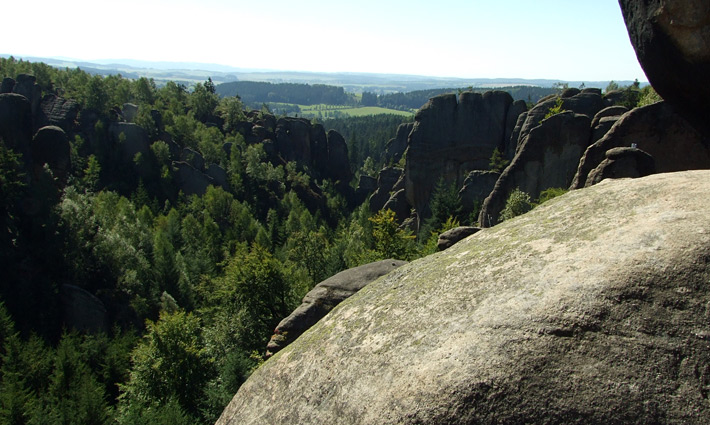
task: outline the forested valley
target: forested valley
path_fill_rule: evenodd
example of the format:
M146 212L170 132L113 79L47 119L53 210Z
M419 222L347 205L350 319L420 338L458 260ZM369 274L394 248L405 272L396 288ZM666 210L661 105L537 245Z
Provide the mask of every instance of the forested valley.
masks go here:
M405 118L387 115L333 120L309 124L313 134L333 128L345 137L349 159L348 181L338 180L317 162L289 161L271 142L245 133L245 122L275 123L279 119L266 110L247 110L236 96L219 97L210 79L191 88L171 82L159 88L151 79L93 76L78 69L60 69L10 58L0 60L0 75L5 83L33 80L43 105L49 101L70 119L62 124L68 141L68 160L57 166L53 158L28 160L28 148L16 142L22 138L6 127L0 135L0 263L4 273L0 286L0 424L176 424L213 423L250 372L262 362L267 342L274 328L316 283L344 269L389 257L410 260L434 251L435 237L419 236L399 228L391 211L373 212L353 196L359 175L375 177L386 161L382 152ZM217 171L215 183L194 191L184 170L193 169L177 158ZM428 226L436 230L446 225L444 210L456 210L456 195L443 190L431 207L443 219ZM130 143L145 137L145 148ZM35 118L41 107L31 105ZM2 94L9 101L20 95Z

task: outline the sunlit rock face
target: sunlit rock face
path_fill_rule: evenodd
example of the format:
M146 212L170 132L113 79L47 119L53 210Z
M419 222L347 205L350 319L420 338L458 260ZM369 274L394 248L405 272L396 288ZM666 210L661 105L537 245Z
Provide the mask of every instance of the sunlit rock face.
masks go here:
M244 384L218 420L218 424L267 424L320 423L359 424L429 424L710 423L710 219L710 170L650 175L644 178L607 180L588 188L573 191L549 201L529 213L482 230L446 250L398 268L347 299L296 340L263 364Z

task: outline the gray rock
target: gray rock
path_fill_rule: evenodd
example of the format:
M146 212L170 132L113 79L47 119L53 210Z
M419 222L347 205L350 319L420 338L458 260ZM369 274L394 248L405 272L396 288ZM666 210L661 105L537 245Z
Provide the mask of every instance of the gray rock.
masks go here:
M212 178L215 184L220 186L227 191L229 187L229 179L227 174L225 170L220 166L211 162L205 171L205 173L208 177Z
M477 169L488 169L491 156L495 148L502 149L505 145L506 127L512 118L508 121L508 112L513 101L507 92L493 91L482 94L467 92L461 93L458 101L454 94L435 96L416 113L414 127L410 135L405 172L407 200L417 211L421 220L425 219L430 215L429 200L438 181L442 178L446 184L454 184L459 188L470 171Z
M207 191L207 187L215 183L213 179L189 164L185 162L173 162L172 164L175 171L177 187L186 195L189 196L194 194L200 196L204 195Z
M80 107L78 103L71 99L67 99L53 95L47 95L42 100L40 104L40 109L37 115L37 125L41 127L51 125L60 127L66 132L71 132L76 126Z
M145 156L150 152L150 143L148 133L141 127L133 123L117 122L112 122L109 127L109 132L112 141L120 153L124 161L133 161L135 155L139 153Z
M577 88L566 88L560 95L560 97L565 98L567 98L572 97L581 93L581 90Z
M31 106L28 100L22 95L11 93L4 93L0 95L0 136L4 141L6 146L23 155L23 159L26 164L31 164L30 142L32 138L32 123Z
M637 148L646 152L654 158L656 173L710 168L710 153L708 141L699 133L669 105L665 102L660 102L634 109L623 116L606 134L602 139L591 145L585 152L569 189L577 189L585 186L588 174L603 161L607 150L618 147L631 147L634 143Z
M710 3L704 0L678 0L674 1L652 0L619 0L620 4L632 44L641 65L650 82L662 98L677 108L686 119L707 137L710 137L710 49Z
M39 175L39 171L46 163L52 171L54 175L62 185L66 182L71 170L70 144L64 130L56 126L48 126L40 128L33 138L31 145L32 156L35 168L35 175Z
M377 180L373 177L365 175L361 175L358 182L358 185L355 192L356 200L356 204L359 205L363 202L370 196L374 193L377 188Z
M308 329L321 319L336 306L376 279L407 263L406 261L388 259L360 266L343 271L331 277L316 285L303 299L302 304L287 317L279 323L267 347L267 355L271 356L295 340Z
M549 118L531 130L522 143L516 156L508 167L504 170L490 195L484 200L479 217L479 224L485 227L495 225L510 193L517 188L528 194L533 199L537 199L542 191L549 188L567 188L572 181L580 159L589 143L589 128L591 120L587 115L575 114L571 112L565 112Z
M60 290L63 325L68 329L73 329L84 332L99 333L108 331L107 324L107 311L102 301L92 294L82 288L72 285L62 284Z
M326 133L327 139L327 144L328 160L325 169L325 175L335 181L339 181L347 185L352 178L352 173L350 167L348 156L348 150L346 142L342 135L334 130L330 130Z
M608 117L620 117L630 110L624 106L618 105L614 106L607 107L599 111L593 118L591 123L591 127L593 128L600 124L601 119Z
M501 151L507 160L511 160L514 156L517 149L517 138L520 132L518 124L522 125L524 121L519 121L519 120L527 110L527 105L525 101L521 100L518 100L513 102L508 110L506 118L506 130L504 138L505 144L504 148ZM518 130L516 136L514 136L516 129Z
M461 226L447 231L439 235L437 243L437 250L442 251L449 248L455 244L469 236L475 234L482 229L478 227L468 226Z
M651 424L709 424L708 379L710 372L710 339L708 263L710 256L710 171L697 171L654 175L636 180L612 180L550 200L527 214L482 231L447 250L407 264L366 287L342 303L290 345L267 361L249 377L217 421L218 425L317 423L360 424Z
M403 171L401 168L393 167L388 167L381 170L378 176L377 183L377 189L370 198L370 209L373 213L382 209L391 196L390 194L402 175Z
M399 162L407 148L408 144L408 138L414 126L414 123L403 123L398 126L395 138L389 140L386 147L385 156L386 163L395 163Z
M618 122L621 116L610 116L601 118L597 124L592 126L592 131L590 139L590 145L595 143L600 140L606 135L616 122Z
M139 107L135 104L131 103L123 103L121 110L123 118L128 122L134 122L138 112Z
M276 148L282 158L286 161L296 161L307 164L312 163L311 140L311 125L308 120L301 118L284 117L279 119L276 125L275 133L276 137L275 142Z
M13 88L13 92L21 95L27 98L31 106L32 115L34 116L38 111L41 99L41 88L36 82L36 78L34 75L26 74L19 74L16 78L16 83Z
M467 176L459 193L462 208L465 213L469 213L473 212L475 208L481 208L484 199L490 195L501 173L492 171L474 170Z
M607 178L635 178L647 176L655 173L655 163L653 158L647 153L637 148L625 147L620 147L608 150L605 155L606 159L601 162L599 166L590 172L586 181L585 186L586 187L596 184Z
M382 208L386 210L388 209L394 212L396 217L397 222L401 223L410 216L411 211L411 207L408 203L406 197L405 190L402 188L395 191L388 200Z
M5 93L12 93L14 87L16 83L14 79L10 77L5 77L0 84L0 94Z
M182 161L186 162L196 169L202 171L205 167L205 161L202 155L198 152L190 148L183 148L181 155Z

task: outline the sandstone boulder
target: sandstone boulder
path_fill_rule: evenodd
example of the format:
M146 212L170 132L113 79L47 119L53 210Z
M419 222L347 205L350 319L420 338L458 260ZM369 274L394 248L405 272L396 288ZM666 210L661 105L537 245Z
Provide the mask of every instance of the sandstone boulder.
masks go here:
M437 250L442 251L449 248L455 244L469 236L475 234L482 229L478 227L468 226L460 226L453 229L447 231L439 235L437 242Z
M64 130L56 126L47 126L39 129L33 138L31 145L32 158L36 169L41 169L46 163L60 183L65 183L71 170L70 144ZM35 170L35 175L39 175L39 170Z
M605 154L606 159L601 162L599 166L590 172L586 181L585 186L586 187L596 184L607 178L634 178L643 177L655 173L655 163L653 158L647 153L639 149L630 147L620 147L608 150Z
M411 207L408 203L406 197L405 190L402 188L394 192L382 208L386 210L389 209L395 213L396 220L400 223L410 216L411 211Z
M67 99L54 95L47 95L42 100L40 104L40 110L36 119L39 127L51 125L60 127L66 132L72 131L75 127L79 111L79 104L75 101L71 99Z
M606 134L602 139L589 146L580 162L570 188L575 189L585 186L588 174L605 159L605 153L612 148L635 146L654 157L656 173L710 168L710 149L707 140L698 132L666 102L659 102L639 108L636 108L622 116Z
M306 294L300 306L286 318L282 320L276 328L272 337L267 347L268 355L272 355L287 346L322 318L337 305L373 281L406 263L405 261L388 259L360 266L343 271L329 278L318 284Z
M123 118L128 122L133 122L137 116L139 107L135 104L131 103L123 103L121 110Z
M710 286L707 281L710 271L710 170L651 175L642 179L611 180L555 198L527 214L482 231L447 250L410 263L363 288L256 370L239 390L218 421L219 425L318 423L359 424L658 424L663 423L710 424Z
M531 130L522 142L517 154L511 163L502 173L490 195L484 200L479 217L479 223L486 228L496 223L510 193L517 188L528 194L533 199L537 199L542 191L549 188L567 188L572 181L580 159L588 145L591 118L586 115L565 112L550 117Z
M352 173L350 169L348 154L348 149L345 140L341 134L334 130L330 130L326 133L327 139L327 144L328 160L325 169L325 175L335 181L339 181L347 185L352 178Z
M27 98L30 103L33 116L38 112L41 99L41 88L36 82L36 78L34 75L26 74L19 74L16 78L16 83L13 88L13 92L21 95Z
M674 1L654 0L619 0L629 35L639 61L655 90L667 101L677 108L685 118L706 136L710 137L710 106L707 101L710 97L710 3L704 0L678 0Z
M10 77L5 77L0 84L0 94L5 93L12 93L14 87L16 83L14 79Z
M181 157L182 161L186 162L196 169L199 170L204 170L205 166L205 161L202 155L198 152L190 148L183 148L182 150Z
M359 178L357 187L355 193L355 201L356 205L359 205L372 195L377 188L377 180L373 177L365 175L361 175Z

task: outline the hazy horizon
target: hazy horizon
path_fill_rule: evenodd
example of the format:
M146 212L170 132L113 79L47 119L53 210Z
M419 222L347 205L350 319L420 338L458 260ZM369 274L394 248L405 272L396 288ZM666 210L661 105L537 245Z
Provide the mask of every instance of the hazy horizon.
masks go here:
M11 20L0 27L0 38L14 41L1 50L16 57L56 57L88 62L129 61L196 63L262 71L389 74L468 79L500 78L541 79L572 81L646 80L634 53L616 0L541 0L537 2L518 0L485 1L445 0L437 3L396 0L386 2L366 0L356 3L335 4L321 0L305 0L296 4L282 0L273 0L266 6L249 1L204 0L197 5L187 0L126 0L120 7L81 0L58 2L38 0L37 8L44 13L33 18L36 28L53 28L51 43L44 32L28 32L26 22Z

